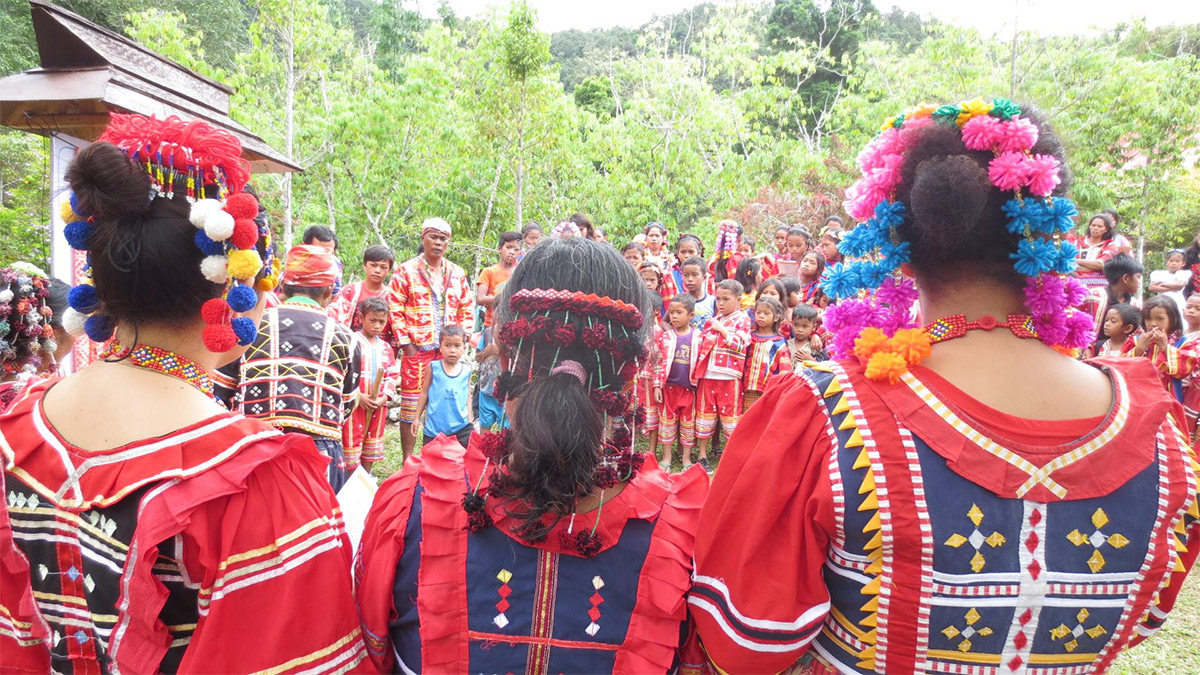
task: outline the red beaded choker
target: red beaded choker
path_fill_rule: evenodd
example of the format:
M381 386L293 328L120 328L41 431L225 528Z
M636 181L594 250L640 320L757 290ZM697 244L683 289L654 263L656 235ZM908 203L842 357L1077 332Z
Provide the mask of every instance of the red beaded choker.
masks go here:
M194 361L172 352L157 347L141 344L127 350L114 340L100 354L101 358L122 361L136 367L160 373L183 381L196 387L209 397L214 397L214 386L206 370Z
M973 330L979 330L990 331L996 328L1007 328L1017 337L1023 339L1039 339L1031 316L1020 314L1008 314L1006 322L999 322L995 317L988 315L982 317L977 321L967 321L964 314L957 314L951 316L940 318L924 327L924 332L929 335L931 343L934 344L961 337Z

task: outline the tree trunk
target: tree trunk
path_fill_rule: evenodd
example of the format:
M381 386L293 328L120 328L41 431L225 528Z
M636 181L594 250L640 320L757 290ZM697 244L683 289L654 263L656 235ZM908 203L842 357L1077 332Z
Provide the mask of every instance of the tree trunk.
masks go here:
M287 31L284 37L286 53L285 116L285 154L290 160L293 156L295 129L295 95L297 83L295 64L295 34L294 30L295 12L294 1L290 6ZM283 173L283 216L284 222L283 241L289 248L293 243L292 184L292 173Z
M492 213L499 182L502 171L503 161L499 160L497 162L483 221L481 225L479 239L480 247L476 251L473 278L478 276L480 271L482 254L485 246L485 237ZM519 222L517 231L520 231Z

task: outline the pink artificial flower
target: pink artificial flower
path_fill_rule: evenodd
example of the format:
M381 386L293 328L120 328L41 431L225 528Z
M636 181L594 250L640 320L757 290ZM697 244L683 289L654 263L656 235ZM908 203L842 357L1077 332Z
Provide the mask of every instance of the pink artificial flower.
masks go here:
M857 158L858 165L863 174L882 165L885 156L899 152L899 131L893 127L889 127L881 132L864 147Z
M890 193L890 188L879 185L876 179L871 176L864 176L847 190L847 199L844 204L848 214L860 222L864 222L873 217L875 208L877 204L887 198Z
M1082 305L1089 295L1087 287L1074 277L1064 277L1064 281L1066 302L1068 306L1076 307Z
M994 185L1005 191L1014 191L1028 183L1028 169L1025 156L1018 152L1005 152L991 160L988 169L989 178Z
M1044 274L1028 278L1025 284L1026 305L1035 317L1060 314L1066 306L1066 297L1064 291L1064 278L1054 274Z
M1041 341L1045 344L1052 346L1063 344L1069 333L1069 329L1065 317L1061 314L1049 315L1034 318L1033 322Z
M1026 164L1028 172L1028 185L1030 193L1042 197L1049 196L1060 183L1060 164L1057 158L1051 155L1038 154L1028 158Z
M1023 152L1031 149L1036 143L1039 137L1038 129L1032 122L1019 116L1014 116L1010 121L1002 122L1000 129L1002 137L999 144L999 150L1003 152Z
M885 194L885 198L901 182L901 169L903 165L903 155L892 154L883 157L883 163L868 174L873 181L876 188Z
M1088 313L1072 309L1065 319L1067 331L1061 344L1067 348L1081 349L1089 345L1095 337L1096 330L1092 316Z
M1003 137L1000 120L988 115L980 115L970 119L962 128L962 136L964 144L968 149L982 151L991 150Z

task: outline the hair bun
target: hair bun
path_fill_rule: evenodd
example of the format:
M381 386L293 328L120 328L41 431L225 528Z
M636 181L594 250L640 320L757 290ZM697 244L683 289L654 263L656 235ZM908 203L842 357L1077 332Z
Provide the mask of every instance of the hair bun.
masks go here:
M913 254L938 260L956 256L962 249L985 234L990 219L982 218L992 190L986 169L973 157L963 154L952 154L929 157L920 162L914 170L911 190L908 197L912 230L921 244Z
M150 209L150 180L144 169L117 146L106 142L97 142L78 152L67 171L66 178L83 212L92 214L99 221L120 222L137 219Z

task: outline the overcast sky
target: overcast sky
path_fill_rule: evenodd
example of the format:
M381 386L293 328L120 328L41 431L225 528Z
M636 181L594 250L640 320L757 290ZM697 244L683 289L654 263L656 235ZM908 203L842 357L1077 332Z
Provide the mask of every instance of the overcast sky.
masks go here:
M1036 30L1043 33L1086 33L1097 27L1105 28L1138 15L1144 16L1150 26L1200 22L1200 1L1188 0L1047 0L876 0L876 6L884 11L897 7L959 25L970 25L986 33L1011 33L1015 13L1020 30ZM655 15L674 13L696 4L702 0L602 0L598 2L571 0L528 0L537 9L541 30L554 32L571 28L587 29L617 26L638 27ZM449 0L458 15L475 15L492 5L506 7L508 0ZM430 15L436 10L438 0L417 0L422 11Z

